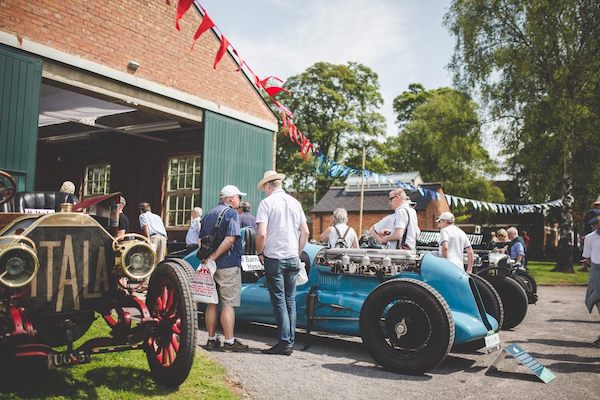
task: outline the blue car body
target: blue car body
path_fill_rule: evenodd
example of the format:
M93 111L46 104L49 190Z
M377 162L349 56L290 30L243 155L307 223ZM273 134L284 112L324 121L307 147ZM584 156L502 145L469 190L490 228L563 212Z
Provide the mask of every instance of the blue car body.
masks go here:
M485 312L478 290L469 275L448 261L430 254L425 254L421 260L419 273L413 272L401 272L393 276L382 279L374 276L343 274L332 272L328 266L319 265L314 263L317 254L324 247L308 243L304 250L310 260L309 279L307 283L297 287L296 301L297 309L297 327L326 332L357 336L361 335L359 320L365 299L383 282L395 279L410 279L423 282L435 289L446 301L450 309L455 329L454 344L458 345L480 340L486 337L490 331L498 332L498 321L491 315ZM236 319L248 321L275 324L270 298L264 275L255 282L242 284L242 295L241 306L236 309ZM195 270L200 265L194 250L184 258ZM311 295L315 298L312 315L309 322L309 299Z

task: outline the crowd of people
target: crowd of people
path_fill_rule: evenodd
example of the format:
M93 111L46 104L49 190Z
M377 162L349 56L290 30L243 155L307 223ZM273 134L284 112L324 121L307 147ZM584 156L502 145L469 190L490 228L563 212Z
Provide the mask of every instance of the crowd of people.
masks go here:
M234 336L235 310L241 302L241 259L242 253L241 228L249 227L256 231L255 247L259 258L264 265L266 279L278 331L277 343L261 352L268 354L291 355L295 341L296 309L295 301L296 277L302 267L299 256L310 235L306 217L300 203L283 190L284 174L268 170L256 187L267 195L260 203L255 218L251 213L251 204L241 198L247 195L231 184L220 190L218 204L205 215L200 207L193 207L190 226L186 236L186 249L193 250L201 244L201 238L216 229L219 244L203 263L209 259L216 263L215 281L220 305L208 303L205 314L208 339L204 349L236 352L249 350L247 346ZM389 192L389 207L392 212L369 228L368 235L381 247L415 252L420 231L417 215L405 190L398 188ZM584 217L582 262L584 270L590 270L586 299L586 304L590 313L595 305L600 312L600 195ZM435 220L440 231L439 254L458 267L473 273L474 251L466 233L455 224L455 216L450 212L444 212ZM505 254L523 267L527 266L527 252L531 239L526 231L519 232L516 226L492 232L489 246L492 252ZM329 227L320 234L319 240L330 247L359 248L358 234L348 223L348 213L343 207L333 210ZM153 212L148 201L138 204L140 227L155 249L158 263L165 258L167 251L167 232L161 217ZM117 237L129 231L129 221L123 210L127 201L122 195L117 206L118 216ZM65 180L59 191L71 194L75 193L75 184ZM223 329L223 344L217 336L217 322ZM593 343L600 347L600 337ZM464 262L464 253L468 256L466 266Z

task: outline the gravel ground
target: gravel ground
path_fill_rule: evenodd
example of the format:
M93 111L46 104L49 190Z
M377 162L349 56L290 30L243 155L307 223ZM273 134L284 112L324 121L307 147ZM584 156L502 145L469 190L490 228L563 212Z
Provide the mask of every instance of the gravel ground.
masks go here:
M600 335L600 317L596 311L590 315L584 305L585 287L540 287L539 292L540 299L536 305L531 305L524 321L513 330L500 332L503 347L516 342L556 375L556 379L545 385L525 369L508 360L499 364L499 371L491 373L488 369L499 353L451 353L437 368L422 376L409 376L387 372L375 365L358 338L333 335L306 335L298 332L295 352L290 357L262 355L259 350L275 343L275 328L256 325L243 325L236 328L236 335L252 349L247 353L232 353L212 352L207 354L227 369L229 377L235 385L242 388L242 397L249 399L375 399L419 399L423 398L476 399L486 398L511 399L522 397L537 399L600 399L600 349L590 343ZM207 335L202 328L199 332L199 343L205 344ZM309 342L310 348L302 350Z

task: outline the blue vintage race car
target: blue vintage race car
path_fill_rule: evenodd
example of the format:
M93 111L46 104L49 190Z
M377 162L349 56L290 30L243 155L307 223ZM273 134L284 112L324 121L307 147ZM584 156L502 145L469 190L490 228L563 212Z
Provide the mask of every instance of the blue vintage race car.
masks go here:
M403 250L325 248L319 245L308 243L301 257L307 269L309 281L297 288L297 326L304 329L349 335L360 336L368 351L375 361L387 370L410 374L421 374L432 369L442 361L454 345L463 345L474 349L499 346L499 340L497 332L502 315L502 304L491 285L481 278L466 273L451 263L432 254L415 255ZM270 298L262 271L245 271L243 277L241 306L236 310L236 319L248 321L275 324ZM184 258L196 269L200 263L193 251ZM246 231L242 236L253 240L253 235ZM252 244L246 243L245 250L252 249ZM493 309L486 312L486 306ZM248 262L253 257L245 257Z

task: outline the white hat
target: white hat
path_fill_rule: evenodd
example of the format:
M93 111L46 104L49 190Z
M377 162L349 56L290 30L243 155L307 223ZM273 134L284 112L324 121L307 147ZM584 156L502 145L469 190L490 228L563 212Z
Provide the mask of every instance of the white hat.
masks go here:
M278 173L275 171L270 170L265 172L263 177L259 183L257 184L257 188L259 191L262 190L262 186L266 183L276 180L281 180L285 179L286 175L281 173Z
M443 212L436 220L436 222L445 221L452 223L455 221L455 216L450 212Z
M236 186L232 185L226 185L220 192L220 197L222 198L226 197L241 196L246 196L247 194L240 191Z
M59 190L61 192L65 193L74 194L75 192L75 186L73 182L69 181L64 181Z
M595 202L592 203L592 206L599 205L600 205L600 196L598 196Z

